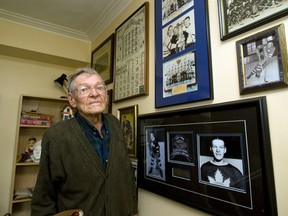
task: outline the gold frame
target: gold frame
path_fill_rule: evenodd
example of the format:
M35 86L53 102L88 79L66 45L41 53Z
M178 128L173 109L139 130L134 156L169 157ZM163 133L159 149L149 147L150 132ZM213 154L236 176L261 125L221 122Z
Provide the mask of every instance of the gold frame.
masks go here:
M129 155L132 158L137 158L137 147L136 143L137 133L137 123L138 109L138 105L134 105L134 106L127 107L118 109L117 112L117 118L119 119L124 136L125 142L128 139L127 147ZM123 125L124 117L128 120L130 126L128 126L128 129L124 129ZM129 133L129 129L130 127L131 131Z

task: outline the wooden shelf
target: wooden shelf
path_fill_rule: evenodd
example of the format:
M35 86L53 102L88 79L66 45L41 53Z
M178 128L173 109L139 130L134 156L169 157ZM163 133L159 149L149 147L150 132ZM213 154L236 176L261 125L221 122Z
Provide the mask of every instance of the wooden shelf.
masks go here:
M31 198L29 198L29 194L23 198L19 199L14 199L14 191L20 191L26 188L34 188L36 183L39 167L39 163L31 161L17 163L17 159L22 156L23 153L25 153L28 142L31 137L35 138L36 142L42 140L43 135L50 125L32 125L20 124L21 114L23 111L28 112L34 110L38 113L50 115L52 116L52 122L55 123L63 120L62 113L63 109L68 105L67 99L55 98L50 98L34 96L21 95L18 115L17 134L15 148L15 159L14 161L11 191L11 196L9 211L13 216L16 215L26 216L31 215L31 204L28 202L31 202Z
M40 163L32 162L22 162L20 163L16 163L16 166L38 166L39 164Z

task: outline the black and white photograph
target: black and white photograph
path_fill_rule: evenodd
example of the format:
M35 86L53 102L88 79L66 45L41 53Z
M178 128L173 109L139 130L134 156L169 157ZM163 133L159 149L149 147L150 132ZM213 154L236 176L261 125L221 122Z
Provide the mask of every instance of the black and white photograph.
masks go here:
M148 128L146 130L146 174L147 176L163 180L165 180L165 142L165 133L164 129Z
M282 24L248 37L240 40L236 42L237 51L238 59L239 75L240 87L240 93L245 93L246 90L254 90L263 88L274 87L283 84L283 85L287 84L287 58L286 41L285 34L284 25Z
M163 25L178 16L185 11L193 6L194 6L194 0L162 0L162 21Z
M247 55L244 59L244 65L246 77L246 83L247 87L258 85L265 83L279 81L280 75L278 70L279 66L277 56L278 53L275 47L276 42L275 35L269 35L268 37L264 37L258 40L246 44L243 49Z
M197 134L198 147L200 152L199 159L199 182L205 184L211 185L225 189L235 190L245 192L246 186L246 178L244 173L244 169L243 162L244 154L243 149L242 134Z
M162 37L163 37L162 42L163 40L163 58L173 55L181 51L182 51L196 43L195 23L194 14L194 10L192 10L185 14L175 21L163 28Z
M195 52L188 52L188 53L166 62L163 65L163 96L164 98L173 96L174 95L197 91L198 90L197 79L196 69L195 62Z
M219 10L219 16L221 32L221 39L225 40L231 37L259 26L263 24L286 15L288 12L288 0L218 0Z

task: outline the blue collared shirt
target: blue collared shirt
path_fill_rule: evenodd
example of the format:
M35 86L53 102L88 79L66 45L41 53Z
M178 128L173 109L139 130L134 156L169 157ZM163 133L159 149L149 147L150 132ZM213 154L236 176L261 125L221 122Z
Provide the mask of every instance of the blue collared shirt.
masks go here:
M103 138L102 139L97 129L78 112L76 112L75 117L80 126L85 134L86 137L89 141L91 145L96 152L103 164L106 165L108 161L109 150L110 140L109 128L108 123L106 118L102 114L103 121L103 125L101 129L101 133L103 134Z

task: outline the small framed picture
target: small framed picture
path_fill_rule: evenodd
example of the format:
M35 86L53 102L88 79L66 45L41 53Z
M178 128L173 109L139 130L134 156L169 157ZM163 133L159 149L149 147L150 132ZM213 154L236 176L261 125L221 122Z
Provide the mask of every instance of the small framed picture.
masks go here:
M133 106L123 108L119 109L118 108L117 116L120 121L122 130L123 131L124 139L125 139L129 155L132 158L137 158L136 154L137 150L136 146L137 128L138 104Z
M106 85L113 82L113 71L114 51L114 33L113 33L102 43L92 52L91 61L91 67L97 71L102 77L104 80Z
M287 86L287 50L284 23L276 26L251 36L247 37L236 42L238 65L239 76L240 94L251 93L259 90L275 88L280 87Z

